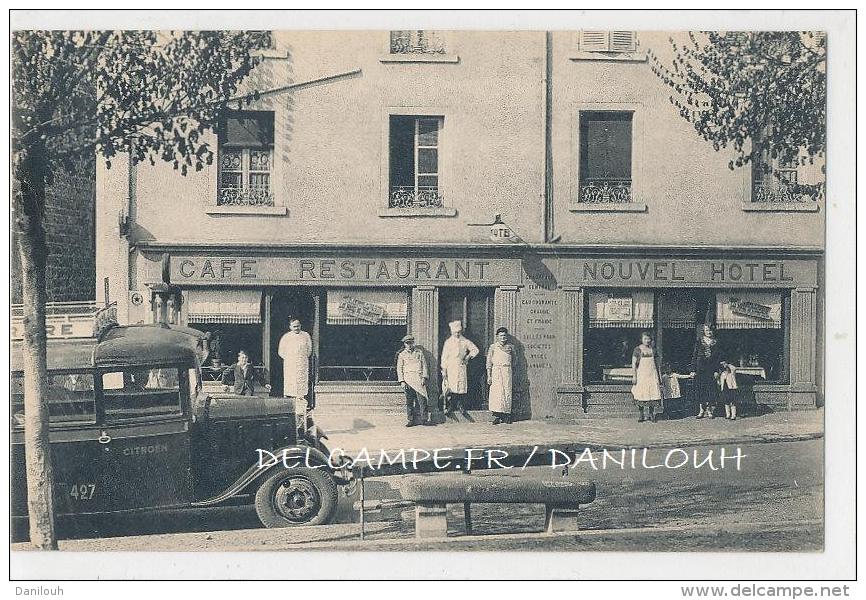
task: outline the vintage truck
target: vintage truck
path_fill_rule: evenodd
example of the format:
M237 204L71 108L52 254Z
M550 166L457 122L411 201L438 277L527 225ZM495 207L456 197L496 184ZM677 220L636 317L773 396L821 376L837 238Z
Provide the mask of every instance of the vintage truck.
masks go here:
M239 501L253 502L260 520L267 528L328 523L335 513L339 486L348 484L351 477L347 467L329 463L329 452L307 421L298 419L290 399L265 396L210 395L203 392L196 330L162 324L109 327L99 338L84 340L50 340L48 354L50 443L55 482L55 507L58 516L212 506ZM27 518L27 492L25 476L23 373L20 348L13 344L11 383L11 486L13 518Z

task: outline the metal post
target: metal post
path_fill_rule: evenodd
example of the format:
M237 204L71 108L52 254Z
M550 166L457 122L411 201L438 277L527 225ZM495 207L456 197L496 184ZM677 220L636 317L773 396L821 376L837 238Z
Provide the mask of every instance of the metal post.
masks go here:
M360 521L361 531L360 536L361 540L365 540L365 484L363 474L363 468L360 472L359 490L360 498Z

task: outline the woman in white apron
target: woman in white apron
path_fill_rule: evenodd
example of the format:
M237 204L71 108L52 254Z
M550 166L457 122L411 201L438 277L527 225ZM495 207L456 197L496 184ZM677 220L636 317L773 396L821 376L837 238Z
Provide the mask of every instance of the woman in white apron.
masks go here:
M509 341L509 333L505 327L501 327L496 330L496 341L488 348L487 357L487 376L489 388L489 407L494 417L493 422L494 426L504 422L511 424L512 420L513 368L515 348Z
M663 393L654 348L652 344L652 335L645 330L641 335L642 343L635 348L632 356L633 384L631 391L639 411L639 422L645 422L644 409L648 410L648 419L651 423L656 421L655 410L663 411Z

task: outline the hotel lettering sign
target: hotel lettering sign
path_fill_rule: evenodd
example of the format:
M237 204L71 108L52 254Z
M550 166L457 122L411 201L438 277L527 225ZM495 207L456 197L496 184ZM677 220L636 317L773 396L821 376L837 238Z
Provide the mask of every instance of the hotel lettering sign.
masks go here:
M522 273L519 261L493 258L424 258L307 258L285 257L228 257L193 255L172 255L170 261L170 275L172 283L183 285L263 285L271 284L324 285L370 284L390 286L409 285L521 285Z
M637 259L563 259L562 284L595 287L619 286L626 287L799 287L813 287L817 285L817 265L816 261L794 260L741 260L721 259L717 260Z

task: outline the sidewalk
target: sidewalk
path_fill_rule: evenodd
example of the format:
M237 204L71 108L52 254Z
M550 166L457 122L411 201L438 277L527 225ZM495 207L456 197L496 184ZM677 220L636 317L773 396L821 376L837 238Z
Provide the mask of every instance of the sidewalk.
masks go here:
M475 422L449 422L432 427L419 426L408 428L392 419L356 418L350 421L333 415L314 416L317 424L328 437L325 443L332 451L339 449L352 456L365 449L370 453L382 450L416 449L503 449L513 454L521 450L528 450L537 445L545 450L552 448L582 451L583 447L600 448L656 448L796 441L822 438L824 431L824 409L808 411L779 412L729 421L723 418L703 419L688 418L639 423L634 419L593 419L582 422L524 421L511 424L491 425L485 413L472 413Z

